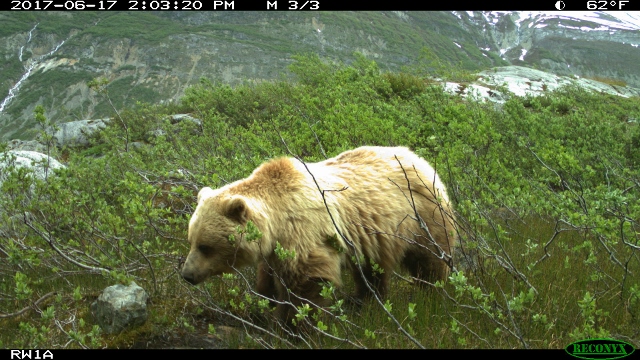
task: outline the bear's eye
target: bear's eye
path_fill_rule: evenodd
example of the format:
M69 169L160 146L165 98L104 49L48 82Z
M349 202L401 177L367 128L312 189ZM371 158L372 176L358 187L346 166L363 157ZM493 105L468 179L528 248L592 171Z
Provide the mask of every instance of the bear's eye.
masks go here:
M213 253L213 249L211 246L203 245L199 245L198 248L198 250L206 256L210 255Z

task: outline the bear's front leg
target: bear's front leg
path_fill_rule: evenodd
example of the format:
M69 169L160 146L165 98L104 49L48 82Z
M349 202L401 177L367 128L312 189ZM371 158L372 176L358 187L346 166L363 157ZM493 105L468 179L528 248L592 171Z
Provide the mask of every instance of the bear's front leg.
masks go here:
M278 303L275 314L282 324L287 328L297 332L304 331L309 329L309 323L303 318L295 316L299 313L299 308L304 308L306 303L311 308L306 318L310 317L313 311L318 311L317 308L327 306L327 300L323 298L320 294L322 290L322 279L309 279L299 283L295 283L285 281L286 287L280 283L278 287Z
M269 299L270 299L270 306L274 307L277 304L272 300L276 298L277 290L274 282L274 278L272 270L267 262L264 261L259 263L257 271L257 280L256 289L259 294Z

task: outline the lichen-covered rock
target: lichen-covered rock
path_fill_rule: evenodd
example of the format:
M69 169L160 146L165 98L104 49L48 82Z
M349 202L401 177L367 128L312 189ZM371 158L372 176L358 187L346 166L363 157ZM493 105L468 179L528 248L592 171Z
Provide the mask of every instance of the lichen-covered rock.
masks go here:
M172 124L176 124L185 121L190 122L198 126L202 124L201 120L194 118L188 114L174 114L173 116L172 114L170 120Z
M626 97L636 96L640 95L639 90L635 88L616 86L585 78L564 76L560 76L547 72L519 66L505 66L482 71L477 74L481 77L477 80L481 83L492 87L505 85L510 92L518 96L524 96L529 95L538 96L548 91L553 91L567 85L575 85L595 92L599 92Z
M63 164L45 154L33 151L19 150L11 150L4 153L0 153L0 185L1 187L7 175L12 169L27 168L32 172L35 178L42 180L51 175L55 169L64 168Z
M79 147L88 146L90 135L101 129L105 128L110 119L85 120L74 121L56 125L60 128L53 134L57 147Z
M575 86L595 92L627 97L640 96L640 89L607 84L595 80L583 78L576 76L560 76L547 72L520 66L506 66L492 68L478 73L478 78L475 82L467 83L444 82L443 87L447 93L459 95L465 98L469 97L481 101L488 101L498 104L504 104L512 95L519 96L539 96L566 86Z
M133 281L129 286L119 284L107 287L95 302L91 304L91 311L97 323L104 332L111 334L142 325L147 319L147 308L146 304L148 297L147 292Z
M7 145L9 150L16 150L33 151L42 153L46 152L46 146L43 144L35 140L24 140L15 139L8 141Z

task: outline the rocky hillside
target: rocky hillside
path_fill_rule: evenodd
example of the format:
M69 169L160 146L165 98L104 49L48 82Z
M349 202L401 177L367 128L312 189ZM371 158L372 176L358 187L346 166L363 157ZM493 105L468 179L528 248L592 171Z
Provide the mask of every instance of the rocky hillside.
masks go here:
M577 76L560 76L547 72L519 66L498 67L482 71L477 74L477 80L469 83L447 82L443 84L446 91L450 93L472 98L482 101L489 101L502 105L510 96L530 96L537 97L560 89L564 87L577 87L596 93L613 95L628 98L635 98L640 97L640 89L627 86L619 86ZM633 118L628 121L638 121Z
M509 13L501 12L471 12L455 13L463 27L470 32L482 35L488 47L487 50L496 51L511 64L538 68L561 75L576 75L604 79L615 79L635 87L640 87L640 48L640 15L632 13L600 13L584 12L562 13L518 12Z
M108 96L115 108L134 105L136 101L163 103L178 100L186 88L204 78L231 84L288 76L286 68L294 54L312 52L333 60L349 62L357 51L377 61L383 69L398 70L417 64L431 64L434 58L455 65L460 69L476 71L511 64L535 67L561 74L595 77L621 85L628 84L640 87L639 48L640 32L621 23L604 31L602 21L575 20L506 13L454 12L276 12L142 12L78 12L0 13L0 90L0 140L33 138L33 108L43 104L48 118L59 122L111 116L113 108L105 98L90 90L87 83L98 76L109 80ZM595 31L583 31L584 26Z

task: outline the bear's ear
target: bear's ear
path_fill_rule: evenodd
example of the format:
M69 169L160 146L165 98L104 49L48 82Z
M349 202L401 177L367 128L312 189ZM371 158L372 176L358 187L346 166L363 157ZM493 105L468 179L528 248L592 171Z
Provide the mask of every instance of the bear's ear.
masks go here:
M215 192L209 187L205 187L201 189L198 194L197 199L198 205L203 199L208 198L214 196Z
M243 197L235 195L226 204L224 208L224 214L226 217L242 224L246 223L248 219L248 207L247 203Z

